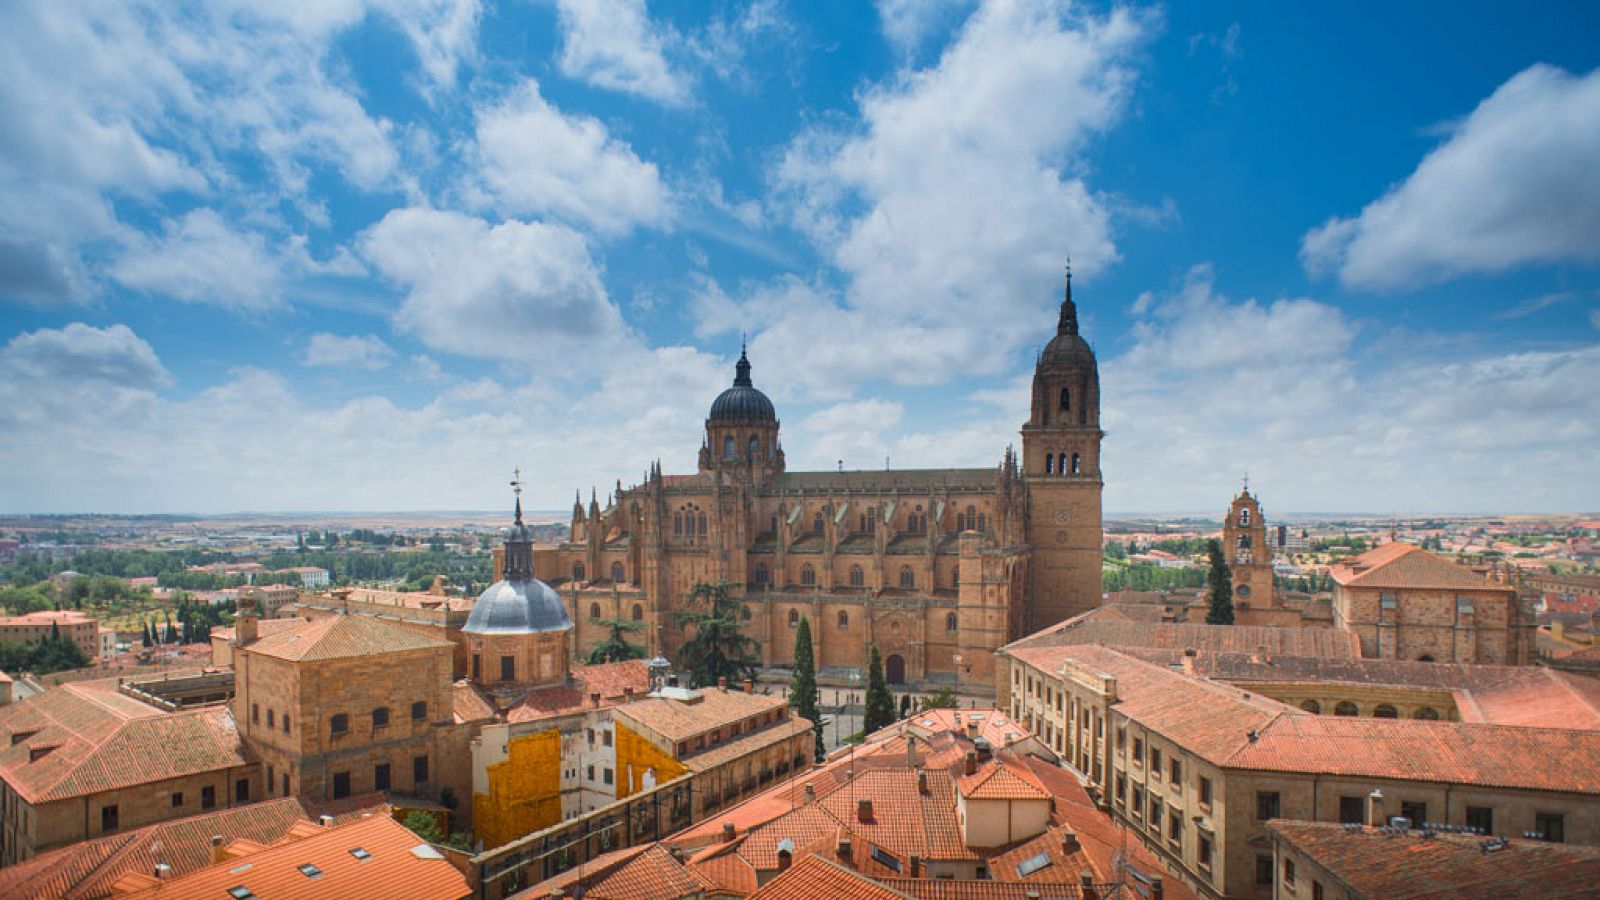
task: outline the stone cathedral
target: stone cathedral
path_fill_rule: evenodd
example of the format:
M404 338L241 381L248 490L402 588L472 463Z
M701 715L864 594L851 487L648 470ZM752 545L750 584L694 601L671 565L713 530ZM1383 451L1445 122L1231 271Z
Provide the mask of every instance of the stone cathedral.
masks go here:
M1102 520L1098 373L1095 355L1079 332L1069 271L1056 334L1037 357L1029 420L1022 425L1020 457L1008 446L992 468L787 471L776 409L752 379L752 362L741 352L732 385L711 403L695 474L668 475L655 463L643 483L625 489L620 482L603 507L593 491L588 504L574 503L569 542L536 548L534 571L560 592L577 627L575 649L581 654L610 631L596 619L619 618L643 623L629 639L671 658L684 636L674 617L696 582L726 580L745 604L746 633L760 642L763 667L791 666L796 626L802 617L810 618L820 679L834 683L864 682L870 645L878 645L889 682L930 688L959 685L993 688L995 648L1101 603Z

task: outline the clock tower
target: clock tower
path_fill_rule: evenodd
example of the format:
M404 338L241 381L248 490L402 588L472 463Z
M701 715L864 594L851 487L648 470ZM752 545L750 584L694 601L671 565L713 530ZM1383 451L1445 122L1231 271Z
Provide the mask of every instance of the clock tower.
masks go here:
M1271 550L1266 537L1266 524L1257 498L1249 493L1247 479L1242 491L1233 501L1224 524L1222 545L1232 574L1233 600L1236 607L1262 609L1275 607Z
M1030 419L1022 426L1023 476L1028 488L1027 540L1031 550L1030 591L1025 604L1023 627L1028 634L1100 605L1102 598L1102 478L1100 465L1099 388L1095 354L1079 333L1076 309L1071 292L1069 266L1056 334L1039 356L1034 377Z

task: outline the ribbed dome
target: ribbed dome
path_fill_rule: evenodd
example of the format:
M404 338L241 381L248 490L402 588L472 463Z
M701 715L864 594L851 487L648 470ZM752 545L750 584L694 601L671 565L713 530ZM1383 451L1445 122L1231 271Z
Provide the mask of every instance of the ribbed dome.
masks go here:
M1079 365L1093 367L1096 362L1094 354L1087 342L1079 335L1075 333L1060 333L1047 344L1041 356L1041 365L1050 366Z
M743 350L736 366L736 377L732 386L720 394L712 404L709 416L710 420L754 420L776 422L775 408L769 398L761 391L755 388L750 377L751 366Z
M538 579L522 580L502 580L492 585L478 597L463 628L464 633L479 634L525 634L569 630L574 626L558 593Z

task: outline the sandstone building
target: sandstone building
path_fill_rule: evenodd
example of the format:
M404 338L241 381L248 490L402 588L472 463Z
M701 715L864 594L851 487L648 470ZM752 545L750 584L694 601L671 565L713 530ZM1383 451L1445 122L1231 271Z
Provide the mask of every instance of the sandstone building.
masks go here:
M1034 376L1030 419L1021 428L1021 456L1007 449L994 468L799 472L787 470L775 406L753 383L749 358L741 353L733 385L714 400L707 418L696 474L668 475L655 463L643 484L614 491L603 508L596 497L574 505L570 541L538 550L534 568L559 590L576 624L576 647L589 647L605 636L595 619L617 617L645 623L650 652L672 656L684 637L673 617L696 582L729 581L749 611L748 634L760 641L763 666L789 667L797 622L810 617L821 678L846 683L863 678L869 645L879 645L890 683L957 684L984 689L993 683L992 652L1006 642L1099 604L1101 593L1101 445L1099 384L1095 356L1079 331L1069 278L1056 334L1039 355Z

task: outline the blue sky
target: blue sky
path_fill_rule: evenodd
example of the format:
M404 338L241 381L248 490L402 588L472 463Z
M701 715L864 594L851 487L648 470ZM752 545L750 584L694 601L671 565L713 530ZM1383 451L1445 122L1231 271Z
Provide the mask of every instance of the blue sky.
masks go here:
M381 510L498 508L510 468L522 465L536 506L564 508L575 489L630 483L657 457L669 472L692 470L703 417L748 333L756 382L775 398L791 468L993 465L1025 417L1032 356L1052 332L1068 253L1082 319L1101 361L1109 512L1220 512L1246 470L1271 512L1578 511L1600 508L1600 9L1591 4L1226 4L1126 5L920 0L756 4L448 0L309 0L271 4L13 2L0 12L0 508L15 511Z

